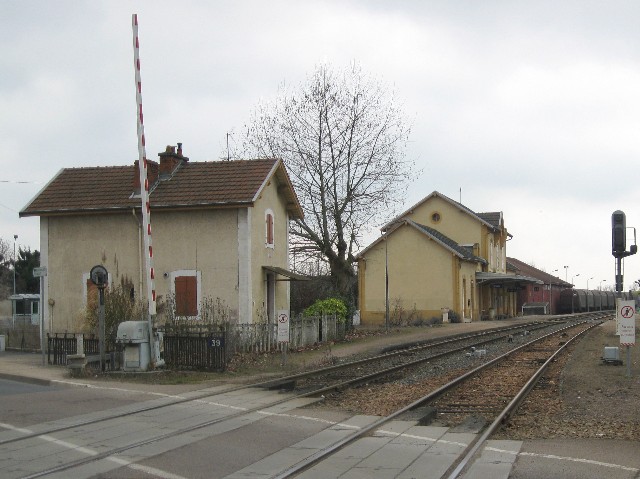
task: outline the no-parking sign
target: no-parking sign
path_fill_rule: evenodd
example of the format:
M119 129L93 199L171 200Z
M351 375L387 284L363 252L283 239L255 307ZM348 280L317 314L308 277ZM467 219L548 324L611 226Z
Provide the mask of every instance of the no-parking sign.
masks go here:
M620 344L623 346L631 346L635 345L635 300L628 301L618 300L616 303L616 318L618 326L618 332L620 336Z
M278 324L277 329L277 338L278 342L289 342L289 331L290 327L289 316L289 310L279 310L277 316L277 320Z

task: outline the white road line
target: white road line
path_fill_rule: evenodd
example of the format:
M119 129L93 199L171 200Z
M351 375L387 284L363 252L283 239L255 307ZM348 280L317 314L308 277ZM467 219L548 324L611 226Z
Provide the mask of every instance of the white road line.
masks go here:
M640 472L639 468L623 466L623 465L609 463L587 459L554 455L550 454L545 454L526 452L519 452L499 449L490 447L484 448L491 451L522 456L535 457L558 460L595 465L603 467L618 469L633 472Z

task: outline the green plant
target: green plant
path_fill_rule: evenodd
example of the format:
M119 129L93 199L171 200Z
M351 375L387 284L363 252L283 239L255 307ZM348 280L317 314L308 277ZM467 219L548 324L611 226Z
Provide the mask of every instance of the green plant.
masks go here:
M326 298L328 299L318 300L303 311L303 316L307 317L309 316L336 315L338 319L343 321L346 320L347 311L347 307L344 301L336 298Z
M118 325L125 321L137 321L145 319L146 304L139 300L133 299L131 292L133 287L130 279L122 277L119 286L111 286L104 289L104 309L105 331L105 344L108 351L114 348ZM99 296L97 290L89 295L87 306L85 312L85 323L90 332L98 332L99 323L98 308Z

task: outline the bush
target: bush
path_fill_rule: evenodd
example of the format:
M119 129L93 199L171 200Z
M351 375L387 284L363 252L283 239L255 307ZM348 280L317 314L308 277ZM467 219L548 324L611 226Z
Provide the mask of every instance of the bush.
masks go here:
M454 311L450 310L448 314L448 318L450 323L461 323L462 321L460 315Z
M303 316L307 317L309 316L336 315L338 319L342 321L346 320L347 312L347 307L344 301L336 298L330 298L322 300L318 300L303 311Z
M146 319L146 304L139 300L132 299L131 290L131 281L126 278L121 278L121 285L115 286L112 285L104 290L105 334L105 343L107 350L113 350L115 347L118 325L122 322L127 321L138 321ZM89 331L99 334L98 301L98 293L96 290L95 294L91 294L85 312L85 324Z

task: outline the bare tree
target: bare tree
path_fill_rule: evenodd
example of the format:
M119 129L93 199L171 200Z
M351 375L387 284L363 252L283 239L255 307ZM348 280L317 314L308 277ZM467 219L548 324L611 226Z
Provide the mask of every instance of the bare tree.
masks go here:
M275 101L257 105L247 129L246 148L250 154L263 157L278 157L284 159L306 217L292 223L292 247L301 255L307 254L316 260L318 251L328 263L334 284L342 294L349 296L355 277L353 262L364 233L390 215L392 209L403 201L406 181L412 177L413 163L405 161L404 153L410 130L392 92L362 73L361 69L355 65L346 71L338 72L327 66L320 66L297 91L288 91L283 88Z
M13 263L13 253L9 241L0 238L0 300L5 299L8 297L11 291L11 287Z

